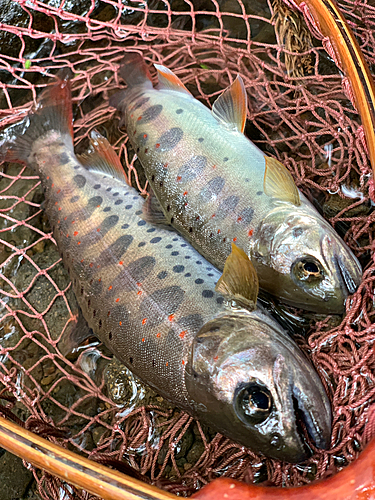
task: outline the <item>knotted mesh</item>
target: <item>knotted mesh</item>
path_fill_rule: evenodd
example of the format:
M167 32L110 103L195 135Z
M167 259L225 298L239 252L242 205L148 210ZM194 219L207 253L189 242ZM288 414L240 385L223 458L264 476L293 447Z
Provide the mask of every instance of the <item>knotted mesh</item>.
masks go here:
M18 417L32 429L70 449L106 463L123 460L160 486L187 496L207 482L221 475L280 486L299 485L328 475L354 460L374 433L374 412L371 406L375 396L374 319L373 203L375 198L366 147L358 114L352 103L350 86L324 48L329 42L315 38L316 29L280 0L248 2L244 0L80 1L0 0L2 12L0 35L1 127L13 126L33 107L40 92L60 70L71 70L73 91L75 147L80 154L88 147L88 135L93 128L106 135L119 154L132 183L143 193L148 187L114 109L108 107L108 97L123 85L116 72L125 50L139 50L148 61L166 65L177 74L192 93L208 106L240 72L249 95L247 134L264 152L279 159L290 169L299 188L315 202L353 250L364 267L363 282L348 304L345 319L295 313L304 327L308 324L308 336L297 335L297 340L314 363L332 400L333 416L332 448L327 452L317 451L305 465L291 465L260 457L201 426L140 384L127 370L110 360L110 354L101 345L89 345L67 358L61 355L58 341L73 326L78 308L42 206L43 198L39 178L22 165L3 163L0 184L0 280L1 298L0 353L1 413L10 418ZM374 7L363 0L339 2L357 36L370 68L375 68ZM60 498L62 483L51 476L33 470L42 498ZM86 496L65 485L65 495Z

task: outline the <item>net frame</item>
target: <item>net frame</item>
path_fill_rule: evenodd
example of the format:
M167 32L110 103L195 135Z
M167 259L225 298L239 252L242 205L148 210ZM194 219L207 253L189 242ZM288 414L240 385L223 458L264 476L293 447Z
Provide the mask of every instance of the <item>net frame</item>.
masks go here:
M374 326L372 299L374 287L374 263L369 259L373 249L373 212L366 208L374 194L370 176L371 170L357 112L347 97L348 85L325 59L323 48L311 38L297 50L286 47L285 38L290 31L307 30L301 18L289 10L283 10L281 22L291 23L283 37L275 37L275 43L260 40L256 21L267 30L277 22L280 6L268 4L263 15L249 13L244 2L236 0L233 12L212 0L203 8L185 0L175 8L176 2L152 5L131 1L127 4L106 0L100 3L115 13L108 19L95 19L95 2L89 1L84 15L74 12L70 3L11 1L29 16L25 26L2 23L0 33L14 36L21 44L17 57L1 53L2 91L1 127L15 124L36 102L37 96L49 79L33 82L31 77L69 67L73 74L75 113L74 133L77 152L86 149L88 132L94 128L105 130L127 169L129 180L143 192L148 187L138 173L135 157L123 132L118 129L118 118L107 104L108 96L122 85L117 76L117 68L124 49L131 47L141 51L149 61L165 64L175 71L185 84L208 105L240 71L249 92L249 123L260 147L284 162L291 171L299 187L307 193L314 188L325 201L333 191L338 202L346 198L340 187L354 182L354 194L361 193L330 218L331 224L351 226L344 238L366 266L361 286L348 305L346 317L337 326L332 318L311 319L311 333L307 340L301 336L298 341L314 362L332 399L335 415L333 427L332 449L327 453L316 453L303 469L263 459L218 435L213 437L198 425L196 432L205 450L192 467L185 470L177 463L175 450L182 437L193 424L189 416L151 405L137 408L114 422L118 407L104 392L104 377L97 384L82 367L86 353L73 361L63 358L57 342L75 319L76 311L69 283L57 286L53 271L62 265L59 258L45 267L37 258L55 243L41 216L39 179L24 167L9 166L2 173L1 201L2 289L2 332L10 333L16 326L22 333L14 344L2 344L0 381L17 402L8 401L5 408L61 428L81 418L81 427L69 438L50 438L92 457L105 454L109 458L123 458L153 481L160 481L169 466L172 473L162 487L187 494L221 474L252 482L264 479L275 485L294 485L308 483L311 479L325 477L338 467L350 463L373 434L371 403L375 394L373 356ZM374 66L373 7L365 3L339 3L356 32L370 68ZM55 291L41 310L28 299L42 277ZM53 394L65 382L78 388L84 394L68 408ZM56 498L60 483L34 470L42 498ZM168 449L161 467L148 433L158 425L165 430L162 439ZM94 450L82 450L81 442L95 423L105 431ZM66 322L61 330L51 335L51 319L59 301L65 305ZM26 368L20 353L30 341L42 355ZM27 262L34 272L24 289L15 285L16 274ZM54 366L60 375L50 384L43 385L35 375L41 366L46 378ZM43 57L31 58L30 40L49 44ZM79 406L91 400L98 400L101 410L96 416L88 415ZM245 25L245 33L235 37L228 27L228 18ZM19 230L30 231L28 244L18 246L12 238ZM61 417L53 422L44 405L47 400L61 410ZM39 14L53 23L53 33L47 33L40 28ZM310 57L310 63L297 74L290 70L304 57ZM213 25L202 32L201 26L207 17L214 18ZM142 444L145 454L139 459L128 450L138 450ZM75 22L83 32L68 33ZM123 22L124 11L132 16L131 22ZM322 63L327 63L326 74L319 74ZM25 319L38 321L38 326L31 322L25 327ZM324 103L326 114L319 112L323 98ZM332 139L321 144L321 135ZM157 417L164 421L155 425Z

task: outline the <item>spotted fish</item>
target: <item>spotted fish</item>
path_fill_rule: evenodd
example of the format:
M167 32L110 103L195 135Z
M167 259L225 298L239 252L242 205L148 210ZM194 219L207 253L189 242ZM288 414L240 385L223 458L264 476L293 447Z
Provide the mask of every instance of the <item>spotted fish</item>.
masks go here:
M96 336L129 368L139 377L176 405L243 445L271 457L296 463L307 457L296 415L298 409L313 440L318 447L326 448L330 442L331 413L329 401L317 373L297 346L272 318L260 309L255 309L258 288L255 270L245 253L234 245L222 275L178 234L142 220L143 197L125 183L124 173L118 158L106 140L96 132L92 140L95 153L78 161L73 149L70 93L68 82L60 82L47 93L35 114L27 118L21 137L12 137L5 146L8 158L23 160L39 174L46 197L45 208L62 258L71 278L73 288L84 317Z
M166 221L179 231L204 256L219 269L223 269L225 261L230 252L231 242L236 242L250 257L259 276L260 287L288 304L323 313L342 313L347 295L354 293L360 282L362 272L359 262L346 245L297 188L287 169L278 161L265 155L243 134L246 118L246 92L240 76L216 101L211 111L192 96L179 79L167 68L155 64L160 82L154 89L148 69L139 53L127 53L120 73L129 87L113 97L111 103L123 112L125 125L131 142L143 166L152 189L161 205Z

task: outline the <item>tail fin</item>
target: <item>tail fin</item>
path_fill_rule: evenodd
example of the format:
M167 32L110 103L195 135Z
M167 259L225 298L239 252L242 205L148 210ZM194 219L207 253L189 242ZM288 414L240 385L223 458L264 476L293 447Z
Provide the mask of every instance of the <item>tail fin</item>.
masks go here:
M59 133L62 141L66 142L67 147L73 149L73 137L72 108L70 82L69 80L59 80L57 84L49 88L44 92L39 100L35 113L28 115L21 124L17 124L16 133L14 133L13 127L4 132L0 145L0 158L10 161L19 161L28 162L29 156L34 142L38 139L54 131Z
M125 55L121 63L120 72L119 70L120 75L127 84L129 88L139 86L141 85L144 86L152 87L152 81L151 76L145 61L142 55L136 52L129 52L125 54Z

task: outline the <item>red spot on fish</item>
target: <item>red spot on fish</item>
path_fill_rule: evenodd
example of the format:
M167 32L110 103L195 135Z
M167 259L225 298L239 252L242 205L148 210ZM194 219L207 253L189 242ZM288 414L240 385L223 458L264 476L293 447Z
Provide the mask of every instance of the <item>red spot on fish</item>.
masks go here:
M101 282L101 278L99 278L98 282Z
M185 208L188 204L189 203L185 202L184 204Z
M142 286L142 283L138 282L136 283L138 287Z
M67 215L65 218L64 216L64 221L67 220Z
M117 298L116 301L116 303L119 302L120 298Z
M215 169L216 169L216 165L213 165L212 168Z
M78 235L78 231L75 231L74 234L74 236L77 236Z
M145 325L147 321L147 318L144 318L142 321L142 325Z
M101 207L99 206L101 205L97 205L97 208Z
M157 338L160 338L161 334L159 331L156 335Z
M177 176L177 182L180 182L182 178L181 176Z
M172 322L175 316L174 314L170 314L168 317L168 319L171 323Z
M143 138L147 138L147 134L145 134L144 133Z
M166 163L162 166L165 168L168 168L168 163Z
M91 269L93 267L93 263L90 263L89 266Z
M56 205L59 203L56 201L55 204Z
M159 148L160 147L160 143L156 143L155 146L155 148Z
M59 207L58 210L61 211L61 207Z
M133 112L130 116L132 119L134 116Z
M248 232L248 236L251 237L252 236L254 231L252 230L254 229L250 229Z
M81 243L81 241L78 241L77 244L80 245Z
M242 217L238 217L237 220L237 222L241 222L242 221Z
M185 362L186 361L182 360L182 365L186 364L185 363Z
M185 191L183 194L183 196L186 196L188 193L188 191Z
M50 176L47 176L47 180L51 179L50 178Z
M110 315L110 311L108 311L107 316L108 318Z
M120 321L119 323L120 327L122 325L122 321Z
M119 265L123 265L123 261L119 261Z
M142 118L142 116L139 116L137 119L139 122Z
M187 333L186 329L185 331L182 331L179 335L179 336L182 340L184 338L186 333Z
M210 217L214 218L216 215L217 214L214 214Z
M166 367L168 367L168 364L170 363L166 362Z
M58 195L61 191L61 189L58 189L57 192Z
M72 224L75 223L75 219L74 221L73 219Z
M142 293L142 292L140 289L137 293L137 295L141 295Z
M83 259L79 262L83 263L84 261L84 259Z
M65 234L67 235L65 236L69 238L69 234Z
M54 183L53 184L52 182L51 187L54 187Z
M97 232L100 232L100 228L97 228Z
M217 232L219 235L221 232L221 230L219 228Z
M57 223L60 224L60 220L58 220Z
M111 284L108 288L108 290L111 290L113 287Z
M142 342L145 342L145 338L142 338Z
M216 362L217 360L218 362L219 357L220 356L217 356L212 359Z
M233 242L236 242L237 241L237 237L234 237L233 240Z

